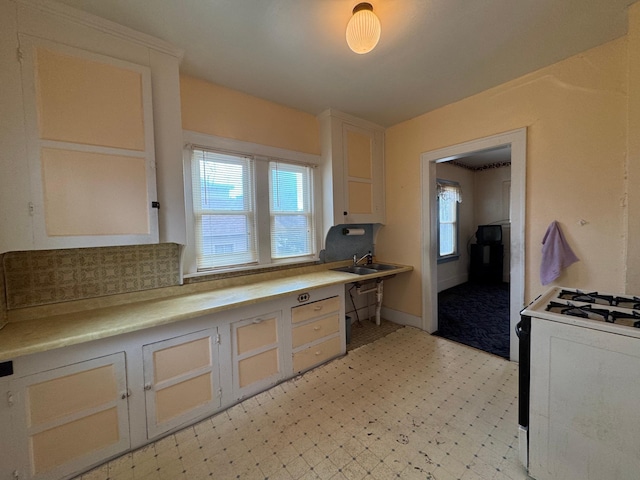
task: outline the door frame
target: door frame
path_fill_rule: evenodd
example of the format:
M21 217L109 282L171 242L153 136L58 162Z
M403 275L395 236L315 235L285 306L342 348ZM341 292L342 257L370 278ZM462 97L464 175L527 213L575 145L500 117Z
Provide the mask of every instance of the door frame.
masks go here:
M527 133L526 127L423 153L420 157L422 204L422 252L422 328L430 333L438 330L437 278L437 239L436 164L460 158L479 151L511 145L511 193L510 198L511 220L510 267L510 360L517 361L519 356L517 336L515 334L515 326L519 319L519 312L524 306L525 268L525 212L526 190L526 155Z

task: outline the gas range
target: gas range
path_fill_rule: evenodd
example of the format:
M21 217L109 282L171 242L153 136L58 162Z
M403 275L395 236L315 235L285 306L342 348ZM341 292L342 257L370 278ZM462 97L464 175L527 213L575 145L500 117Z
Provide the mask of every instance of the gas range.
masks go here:
M611 331L616 333L629 334L633 336L640 336L640 296L614 294L560 287L553 287L535 300L521 312L525 315L568 323L579 323L583 326ZM626 329L637 329L632 331ZM624 330L615 330L620 328Z

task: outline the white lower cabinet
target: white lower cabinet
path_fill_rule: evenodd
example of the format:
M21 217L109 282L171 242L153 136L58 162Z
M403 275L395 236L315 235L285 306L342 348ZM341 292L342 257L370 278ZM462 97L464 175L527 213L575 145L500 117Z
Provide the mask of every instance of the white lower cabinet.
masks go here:
M291 308L292 336L292 358L293 372L297 374L325 362L342 354L346 351L346 344L344 324L341 320L344 316L343 296L336 295L331 297Z
M169 433L194 423L297 374L345 353L344 287L337 285L140 331L17 358L11 362L14 374L0 378L0 390L7 402L0 402L0 479L19 479L56 480L73 477L122 453L138 448Z
M256 316L234 322L231 326L232 336L232 354L233 394L234 398L240 399L259 392L280 381L284 378L283 359L283 345L281 341L282 319L281 310Z
M214 328L157 342L143 346L144 386L148 437L153 438L201 416L218 409L221 404L221 393L218 348L218 332Z
M128 392L126 382L125 354L121 352L23 377L10 382L9 402L14 410L13 423L16 442L17 465L12 478L59 479L84 469L104 459L130 449L128 405Z

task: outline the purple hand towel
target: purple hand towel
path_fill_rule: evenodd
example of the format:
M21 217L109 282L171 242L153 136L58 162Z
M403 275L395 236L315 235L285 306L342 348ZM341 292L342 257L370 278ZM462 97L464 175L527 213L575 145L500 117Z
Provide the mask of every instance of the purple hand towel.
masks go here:
M553 221L549 226L542 241L542 258L540 272L540 276L542 285L547 285L556 279L560 274L562 269L566 268L575 262L579 260L566 241L556 221Z

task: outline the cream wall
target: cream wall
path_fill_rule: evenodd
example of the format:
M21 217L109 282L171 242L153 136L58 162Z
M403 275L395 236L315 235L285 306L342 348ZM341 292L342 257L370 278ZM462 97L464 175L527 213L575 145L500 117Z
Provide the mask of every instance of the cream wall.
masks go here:
M550 221L557 220L581 261L573 265L558 279L559 283L577 287L617 292L625 289L624 249L625 238L623 193L627 128L627 38L621 38L515 80L389 128L386 132L385 149L387 225L378 235L377 252L381 257L413 265L415 269L410 276L399 276L386 286L386 306L418 317L422 314L421 257L426 250L421 244L421 218L420 155L425 152L527 126L527 139L525 300L529 301L544 289L539 282L540 242ZM584 226L578 225L581 218L589 222Z
M182 109L182 129L228 138L312 154L320 154L320 145L319 126L315 116L192 77L181 75L180 86Z
M628 10L629 25L628 42L628 75L630 88L628 98L628 120L627 157L626 179L628 188L626 190L627 195L626 240L625 264L626 268L626 292L637 294L640 290L640 187L640 135L640 87L640 1L630 6Z

